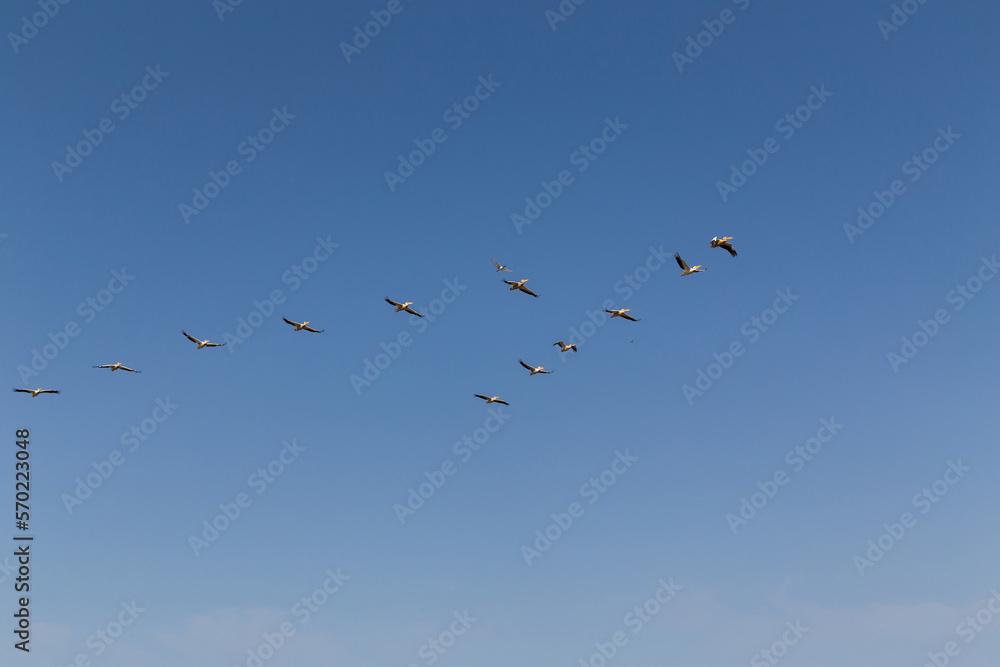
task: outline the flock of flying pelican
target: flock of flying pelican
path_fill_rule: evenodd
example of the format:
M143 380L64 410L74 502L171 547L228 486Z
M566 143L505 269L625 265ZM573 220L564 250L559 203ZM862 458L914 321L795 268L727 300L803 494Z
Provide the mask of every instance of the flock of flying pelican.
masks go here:
M701 265L689 266L678 253L674 253L674 257L682 271L681 277L707 270ZM710 242L710 247L723 249L729 252L732 257L736 257L737 253L730 242L733 237L714 238ZM411 307L414 302L398 302L386 297L385 301L394 307L396 312L406 312L419 317L424 317ZM537 298L539 296L524 285L530 280L526 278L518 281L503 280L510 287L510 291L520 291ZM295 332L304 331L323 333L326 329L318 329L308 326L311 321L297 322L282 317L285 322L293 327ZM197 349L226 346L226 343L214 343L207 339L202 341L182 330L184 336L197 345ZM21 388L14 388L14 392L26 393L34 397L44 394L59 394L60 390L39 388L35 389ZM634 322L640 321L627 313L632 309L604 309L613 318L617 317ZM125 366L120 361L113 364L96 365L92 368L109 369L113 372L119 370L135 373L142 372ZM519 359L520 365L530 372L529 376L554 373L541 366L532 366ZM494 403L509 405L498 396L487 396L474 393L475 397L485 400L487 404ZM552 345L560 347L561 354L570 351L577 352L576 344L566 345L561 339ZM497 271L512 272L509 268L490 258Z

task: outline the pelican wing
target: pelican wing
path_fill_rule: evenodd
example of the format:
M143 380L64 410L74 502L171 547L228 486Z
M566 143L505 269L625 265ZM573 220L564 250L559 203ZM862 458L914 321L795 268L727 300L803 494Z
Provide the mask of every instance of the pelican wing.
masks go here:
M509 406L509 403L505 401L499 399L493 402L498 403L504 405Z
M519 287L519 290L525 293L537 298L538 295L536 294L528 288L523 285Z
M228 343L207 343L206 342L205 347L215 347L224 346Z
M512 286L516 286L518 284L514 281L504 280L502 281L507 284Z
M317 330L311 327L307 326L306 326L302 328L304 329L304 330L317 333L321 333L325 331L325 329L323 330Z
M293 326L299 326L299 323L294 322L288 319L283 317L283 321Z
M628 313L624 313L620 316L624 319L626 319L632 321L639 321L639 320L627 314Z
M114 366L112 365L94 365L93 368L111 368Z
M385 300L387 302L395 307L399 307L403 304L396 302L386 297Z
M520 365L521 365L525 368L531 371L535 371L535 368L527 364L521 360L519 360Z
M34 392L33 390L21 388L14 388L13 391L16 392L20 392L33 394Z
M690 270L690 268L684 260L680 257L679 253L675 253L674 257L680 267L684 271Z
M203 342L201 341L182 330L182 334L190 340L195 343L200 345Z
M61 392L58 390L44 389L38 392L40 394L45 393L49 393L58 394Z
M141 373L141 371L135 370L128 367L122 366L118 367L122 370L123 370L135 373Z
M490 399L491 398L483 395L476 394L473 396L489 401Z
M726 250L730 253L732 257L736 257L737 253L734 248L732 244L727 242L722 242L718 246Z
M413 309L408 306L404 308L405 311L410 313L419 317L423 317L423 315L422 315Z

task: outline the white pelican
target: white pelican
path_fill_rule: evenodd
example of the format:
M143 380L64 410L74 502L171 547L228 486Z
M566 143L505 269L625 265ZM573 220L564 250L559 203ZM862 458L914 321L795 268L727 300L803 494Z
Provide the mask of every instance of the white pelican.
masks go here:
M561 347L560 352L565 352L571 350L577 353L577 345L573 344L567 345L561 340L553 344Z
M395 308L395 312L405 311L419 317L423 317L422 315L409 307L414 302L410 302L402 303L396 302L386 297L385 301L396 307Z
M714 237L710 242L710 247L715 248L720 247L728 251L732 257L736 257L737 254L731 243L727 242L734 237L725 237L721 239Z
M111 365L96 365L92 368L108 368L113 372L117 370L123 370L135 373L140 373L142 372L124 366L120 361L116 363Z
M40 394L49 393L57 394L61 393L57 390L38 388L39 389L14 388L13 391L18 392L28 393L35 397Z
M305 321L301 323L294 322L283 317L282 319L287 323L295 327L295 331L304 330L317 333L321 333L326 330L317 330L308 326L309 321Z
M521 360L519 360L520 365L527 369L531 371L530 376L539 373L544 374L553 373L554 371L543 370L544 368L543 366L533 367L527 364Z
M631 309L625 309L609 310L605 309L605 312L610 313L612 318L617 317L621 317L624 319L636 322L639 320L627 314Z
M503 282L511 286L510 291L519 290L534 297L539 296L533 292L529 289L524 286L525 283L529 281L529 279L523 279L520 281L510 281L504 280Z
M496 271L498 272L503 271L511 272L511 270L505 266L498 263L495 259L491 258L491 260L496 267Z
M494 403L498 403L509 406L509 403L505 402L506 401L501 400L499 396L488 397L483 395L476 394L473 396L486 400L487 404Z
M198 345L197 349L201 349L205 347L212 347L223 346L228 343L210 343L208 339L203 341L196 338L188 334L182 330L182 334L190 340Z
M686 262L680 257L679 253L675 253L674 257L682 270L681 276L686 276L694 273L707 271L705 269L700 267L703 265L697 265L693 268L688 266Z

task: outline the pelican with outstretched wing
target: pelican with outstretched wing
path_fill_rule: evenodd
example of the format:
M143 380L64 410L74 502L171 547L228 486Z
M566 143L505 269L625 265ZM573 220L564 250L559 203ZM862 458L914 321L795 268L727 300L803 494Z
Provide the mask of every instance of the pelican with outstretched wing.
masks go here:
M681 276L686 276L694 273L707 271L701 265L697 265L694 267L689 267L687 263L680 257L679 252L674 254L675 259L682 270Z
M555 371L544 370L544 366L534 367L527 364L521 360L519 360L520 365L526 369L530 371L530 376L537 374L545 374L552 373Z
M721 239L714 237L710 242L710 247L715 248L720 247L728 251L732 257L736 257L737 253L731 243L727 243L734 237L725 237Z
M207 347L217 347L226 345L228 343L211 343L208 339L204 340L200 340L194 337L182 330L182 334L190 340L198 345L197 349L201 349Z
M50 393L54 394L58 394L61 392L59 390L47 389L40 388L32 390L33 389L19 388L14 388L13 391L31 394L32 397L35 397L41 394Z
M141 371L135 370L125 366L121 362L117 362L117 363L109 365L94 365L93 368L103 368L109 369L113 372L117 370L122 370L131 372L136 373L141 373Z
M529 279L523 279L519 281L512 281L504 280L503 282L511 286L510 291L519 290L534 297L539 296L525 286L525 283L529 281Z
M577 353L577 345L573 344L567 345L561 340L553 344L553 345L561 347L560 352L565 352L571 350Z
M414 303L412 302L408 302L402 303L396 302L386 297L385 301L389 303L395 307L395 312L404 311L422 318L424 316L422 315L409 307Z
M304 330L316 333L321 333L326 330L317 330L311 327L307 326L310 322L309 321L305 321L301 323L294 322L288 319L283 317L282 319L287 323L295 327L294 331L299 331Z
M498 396L489 397L484 395L475 394L476 397L486 400L487 404L496 403L509 406L510 404L500 399L500 397Z
M609 310L605 309L605 312L610 313L612 318L616 317L620 317L627 320L636 322L640 320L627 314L631 309L623 309Z

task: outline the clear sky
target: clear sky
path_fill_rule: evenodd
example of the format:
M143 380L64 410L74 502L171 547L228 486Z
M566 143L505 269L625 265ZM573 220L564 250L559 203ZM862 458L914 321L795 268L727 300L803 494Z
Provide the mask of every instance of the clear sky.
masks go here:
M998 18L996 3L731 1L361 2L187 0L166 3L15 1L1 8L0 223L5 322L0 332L9 387L58 388L60 395L4 397L0 501L6 508L0 594L3 664L141 666L516 665L781 665L899 667L939 663L987 667L1000 651L1000 541L996 525L998 328ZM14 540L30 534L30 655L17 650ZM30 429L29 529L15 528L16 429ZM638 322L602 319L604 308L628 308ZM708 271L681 277L673 253ZM411 303L425 318L395 312L384 298ZM228 345L198 349L182 332ZM500 282L526 279L537 299ZM730 235L737 258L708 241ZM511 405L488 405L473 394L498 395ZM142 374L91 368L121 362ZM556 371L530 376L517 360ZM295 332L283 316L325 332Z

